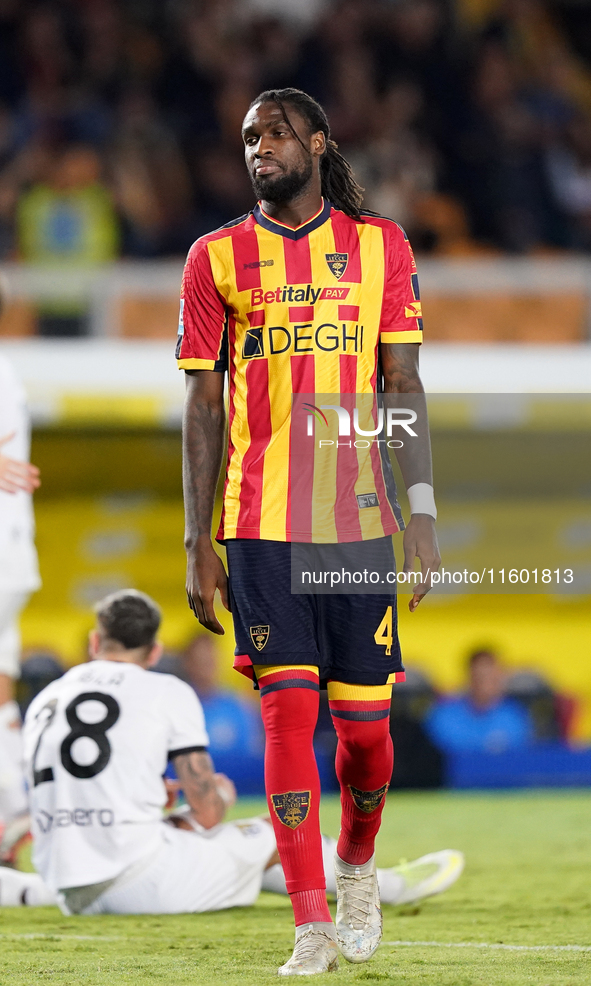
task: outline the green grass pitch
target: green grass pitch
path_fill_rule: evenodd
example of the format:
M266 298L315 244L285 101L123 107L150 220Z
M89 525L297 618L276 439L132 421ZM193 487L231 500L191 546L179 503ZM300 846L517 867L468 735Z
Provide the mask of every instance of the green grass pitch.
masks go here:
M394 794L389 797L378 844L378 864L389 865L442 847L464 850L468 862L463 876L451 890L416 907L384 908L384 943L371 963L354 967L342 961L338 972L314 978L319 983L385 983L430 986L556 986L591 983L591 796L588 792L495 794L436 793ZM90 986L227 984L231 986L264 986L277 981L276 968L290 955L293 937L289 899L264 893L255 907L211 914L182 916L63 918L55 908L0 910L0 986ZM338 827L338 801L327 797L322 808L324 831L336 836ZM245 817L264 810L263 802L243 801L233 815ZM555 948L569 945L589 947L589 951ZM517 951L497 946L528 946ZM447 947L459 943L469 943L467 947ZM476 942L498 947L477 947ZM423 943L392 945L388 942Z

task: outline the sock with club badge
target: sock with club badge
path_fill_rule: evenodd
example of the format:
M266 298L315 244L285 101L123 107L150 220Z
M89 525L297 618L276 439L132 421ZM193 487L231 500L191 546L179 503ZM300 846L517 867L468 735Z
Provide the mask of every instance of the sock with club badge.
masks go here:
M296 926L333 923L327 906L319 818L320 784L312 742L319 708L319 682L317 669L310 666L256 666L255 671L261 694L261 712L266 734L265 765L265 783L268 804L287 888L293 907Z
M389 728L391 685L375 686L358 686L331 681L328 685L329 705L338 739L335 767L341 790L341 829L337 846L337 854L340 860L355 867L361 867L370 861L374 853L376 835L379 830L383 808L393 768L393 749Z

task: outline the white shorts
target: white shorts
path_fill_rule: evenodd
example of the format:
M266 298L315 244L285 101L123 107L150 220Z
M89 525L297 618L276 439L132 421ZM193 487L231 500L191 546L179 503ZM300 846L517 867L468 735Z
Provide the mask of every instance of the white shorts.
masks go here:
M21 646L18 617L28 598L30 592L0 592L0 673L16 679L20 676L20 654Z
M258 817L222 824L205 836L163 824L163 844L156 856L141 873L129 881L116 882L80 913L87 914L158 914L214 911L239 906L247 906L254 903L260 891L264 871L276 847L274 832L271 825Z

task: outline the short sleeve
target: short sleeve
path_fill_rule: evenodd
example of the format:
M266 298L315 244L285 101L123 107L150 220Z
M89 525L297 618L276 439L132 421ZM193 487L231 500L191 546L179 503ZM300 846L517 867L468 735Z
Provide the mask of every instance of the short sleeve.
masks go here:
M380 343L421 343L423 334L422 314L417 269L411 245L404 231L397 224L393 224L384 233L387 240L385 281L382 312L380 327Z
M181 291L179 325L176 350L176 357L180 369L193 369L224 370L225 366L223 353L226 321L226 311L224 303L217 289L212 271L207 242L198 239L189 252L183 274Z
M169 759L180 753L206 749L210 746L202 707L193 689L187 684L171 676L167 683L169 691L167 708L169 715L168 755Z

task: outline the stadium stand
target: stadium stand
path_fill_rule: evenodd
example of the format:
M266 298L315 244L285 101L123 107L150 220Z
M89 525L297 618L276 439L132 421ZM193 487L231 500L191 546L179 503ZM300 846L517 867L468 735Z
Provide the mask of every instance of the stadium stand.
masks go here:
M184 254L192 239L250 208L250 191L240 160L239 124L251 98L270 85L298 85L325 103L336 139L366 185L367 205L400 219L421 251L480 255L482 251L543 252L589 246L587 162L591 100L589 35L580 28L580 5L534 0L527 4L504 4L497 0L428 0L319 2L293 5L256 0L184 4L146 0L141 4L103 0L96 3L6 4L0 14L0 101L2 122L0 152L0 258L33 256L29 248L31 212L41 219L40 200L62 191L45 217L55 250L67 256L83 233L83 217L75 202L81 196L95 205L94 257L105 260L118 244L124 256L148 258ZM76 170L76 195L69 194Z

